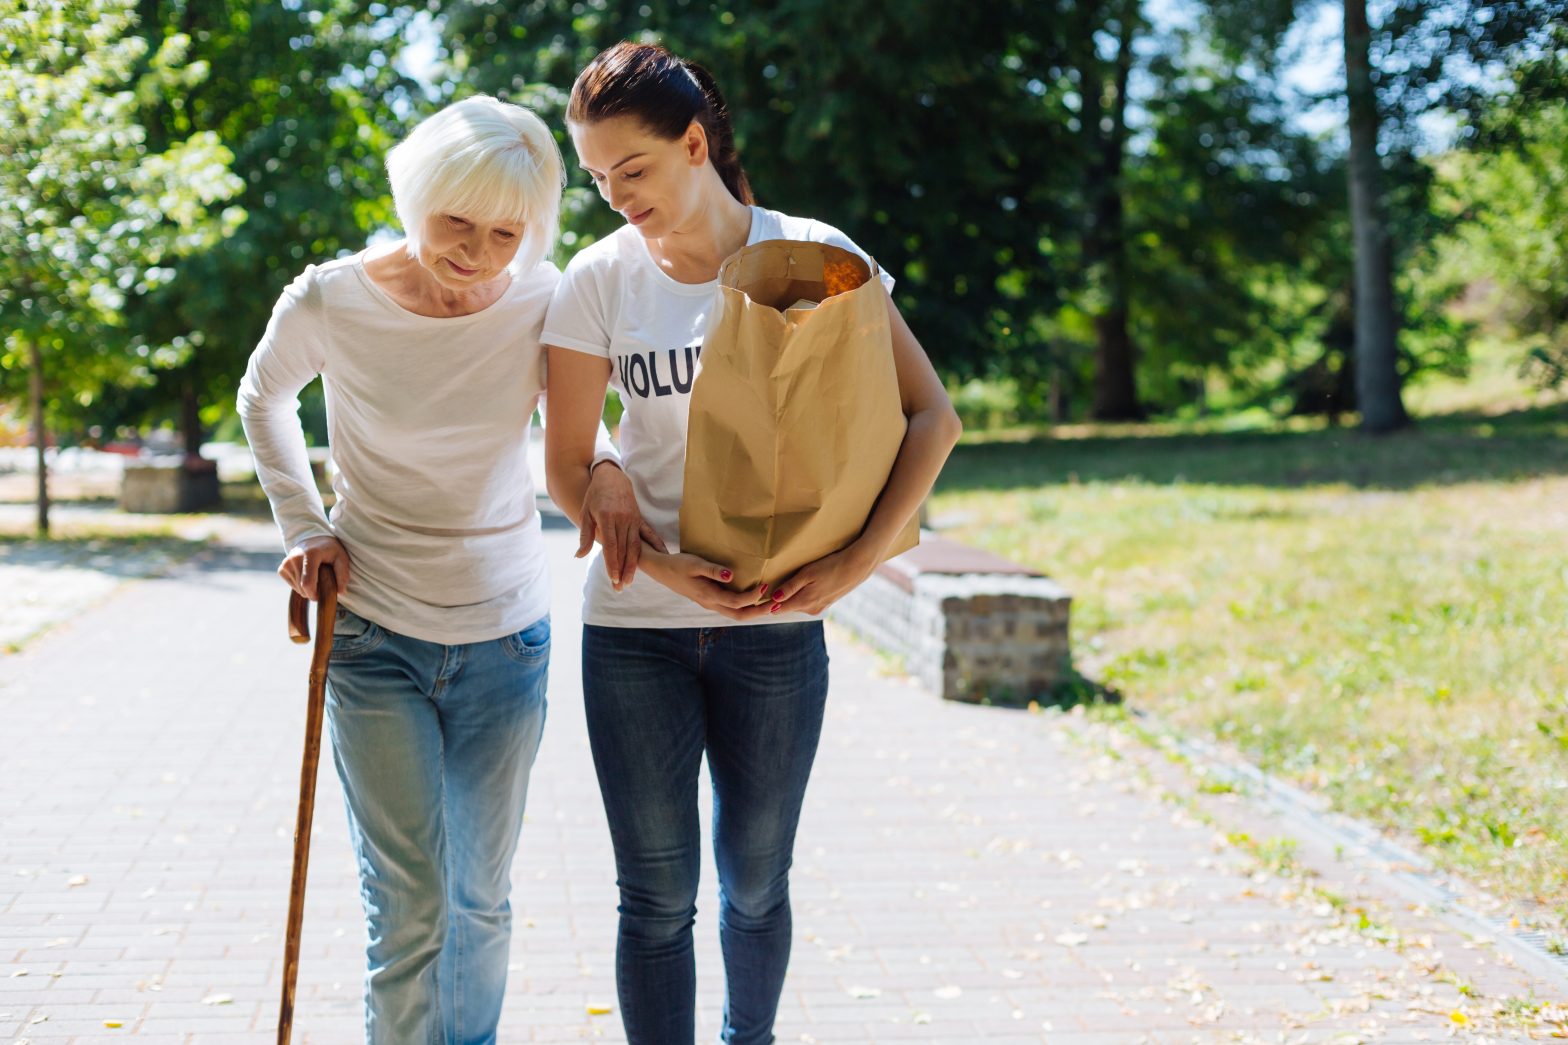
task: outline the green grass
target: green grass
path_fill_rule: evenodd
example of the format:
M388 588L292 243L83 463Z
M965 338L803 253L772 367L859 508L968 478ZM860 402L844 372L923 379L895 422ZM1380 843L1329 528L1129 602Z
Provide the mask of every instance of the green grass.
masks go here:
M1078 669L1182 729L1228 741L1257 763L1423 845L1436 861L1512 898L1540 901L1559 923L1568 922L1568 467L1568 402L1525 395L1502 406L1439 388L1413 400L1450 408L1404 433L1379 440L1306 422L1225 432L1225 425L1058 429L1051 437L1010 432L961 444L932 502L933 517L948 535L1025 562L1063 582L1074 595L1074 655Z

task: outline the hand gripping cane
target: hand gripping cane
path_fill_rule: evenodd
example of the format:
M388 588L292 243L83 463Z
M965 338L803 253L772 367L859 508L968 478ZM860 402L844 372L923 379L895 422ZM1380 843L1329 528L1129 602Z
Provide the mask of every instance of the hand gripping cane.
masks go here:
M295 832L285 951L284 976L277 1034L278 1045L289 1045L292 1028L317 775L319 763L328 661L330 656L338 591L335 573L330 565L322 565L318 572L318 592L317 633L310 666L305 741L300 782L300 793ZM292 641L301 644L310 641L307 599L293 591L289 601L289 634Z

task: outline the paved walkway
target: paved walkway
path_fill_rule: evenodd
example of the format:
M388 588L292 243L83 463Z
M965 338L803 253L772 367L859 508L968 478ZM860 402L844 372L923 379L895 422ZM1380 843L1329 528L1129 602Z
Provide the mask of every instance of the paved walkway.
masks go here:
M780 1042L1097 1043L1506 1041L1552 1037L1535 1006L1563 995L1420 912L1380 903L1349 866L1329 867L1319 883L1270 872L1224 835L1242 829L1264 838L1271 827L1234 796L1198 796L1176 768L1120 731L1085 719L944 704L880 670L879 659L836 634L830 713L800 836L794 883L796 947L778 1030ZM138 580L0 662L0 1041L271 1042L305 694L306 651L287 642L271 527L259 526L252 546L210 548L161 578ZM516 937L502 1042L622 1041L611 977L616 890L579 704L577 593L583 566L570 558L572 534L548 533L558 581L550 715L515 873ZM323 761L295 1041L348 1044L358 1039L362 930L337 781ZM721 988L710 872L698 918L702 1034L714 1034Z

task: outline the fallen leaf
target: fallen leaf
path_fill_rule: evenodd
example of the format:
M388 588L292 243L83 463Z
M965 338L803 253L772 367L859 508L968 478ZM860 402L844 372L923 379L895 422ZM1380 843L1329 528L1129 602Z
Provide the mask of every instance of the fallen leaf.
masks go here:
M88 884L89 880L89 876L85 874L79 874L67 880L67 886L71 888L79 887Z
M859 999L873 999L881 996L882 990L873 987L856 985L849 988L848 992L850 996Z
M1088 941L1088 937L1084 934L1068 932L1059 935L1055 938L1055 942L1061 945L1069 947L1076 947Z
M611 1014L613 1011L613 1006L605 1004L588 1004L586 1007L587 1014L591 1016L602 1016Z
M233 1003L233 996L223 993L214 993L206 996L201 999L201 1003L205 1005L223 1005Z
M933 993L937 997L946 1000L956 999L962 995L962 988L955 985L950 985L935 989Z
M123 1027L123 1022L115 1019L103 1019L103 1025L107 1028L115 1029Z

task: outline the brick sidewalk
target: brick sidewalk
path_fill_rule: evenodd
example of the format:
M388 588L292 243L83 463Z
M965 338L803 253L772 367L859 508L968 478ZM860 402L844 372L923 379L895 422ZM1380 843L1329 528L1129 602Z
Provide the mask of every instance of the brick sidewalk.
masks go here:
M1185 785L1142 746L1078 716L1036 715L943 703L878 670L876 657L834 636L834 696L799 841L794 881L796 949L779 1026L779 1042L1380 1042L1532 1040L1550 1030L1487 1030L1506 997L1562 1002L1562 995L1415 911L1383 911L1405 944L1385 947L1354 930L1357 882L1332 883L1347 901L1327 903L1296 881L1264 873L1194 806L1161 798ZM305 691L306 652L287 643L270 526L255 549L212 548L164 578L140 581L0 665L0 1041L267 1042L273 1038ZM548 532L557 583L550 715L515 873L513 972L501 1041L623 1041L613 1005L614 874L582 721L577 658L579 564L569 558L574 535ZM359 1039L362 929L338 786L328 758L321 777L295 1041L348 1044ZM699 905L700 1033L714 1035L721 993L711 865ZM1210 809L1246 821L1246 809Z

